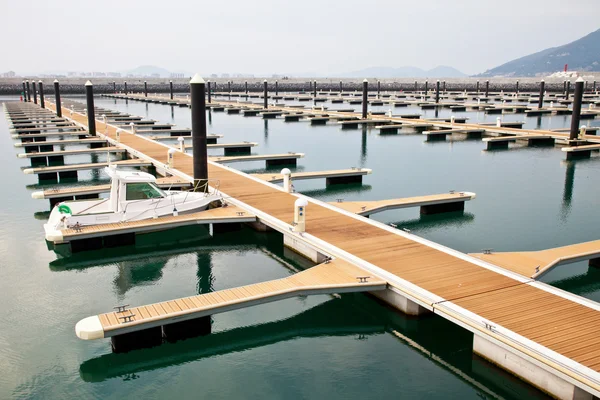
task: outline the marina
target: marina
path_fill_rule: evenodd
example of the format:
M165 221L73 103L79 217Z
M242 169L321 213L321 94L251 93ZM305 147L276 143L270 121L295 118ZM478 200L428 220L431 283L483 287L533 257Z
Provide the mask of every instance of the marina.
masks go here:
M211 331L209 317L220 312L278 300L301 293L320 294L364 290L408 315L421 315L432 312L472 332L474 351L543 389L560 397L579 397L581 392L597 393L596 358L583 356L594 352L595 341L584 347L576 344L594 330L594 319L581 317L598 311L595 305L538 284L521 273L525 267L511 267L510 257L519 260L517 254L502 253L498 262L491 251L472 257L389 226L356 216L398 208L419 206L422 214L463 211L465 201L475 197L474 193L460 192L396 200L328 203L293 193L292 180L319 177L355 182L371 169L293 175L286 167L278 175L250 175L221 166L222 162L265 161L282 165L296 166L303 153L290 152L286 154L205 157L211 191L217 190L224 207L192 214L86 227L69 227L46 238L56 245L68 244L72 254L100 248L135 244L137 233L182 227L188 224L209 224L211 236L229 223L249 223L260 230L270 229L282 233L284 245L320 265L292 276L291 281L279 281L217 292L211 297L183 298L166 303L130 308L121 305L115 313L88 317L77 324L76 331L79 338L88 340L112 336L113 350L119 352L205 334ZM40 174L45 180L57 178L50 175L108 166L118 169L123 166L149 168L177 180L197 185L197 164L189 154L183 140L178 140L180 147L170 146L138 134L133 125L131 130L105 120L90 122L90 99L88 95L88 112L73 111L77 103L70 104L70 123L106 141L106 147L96 149L108 154L115 148L131 159L103 163L50 166L25 169L26 174ZM450 121L427 121L433 129L423 132L427 137L436 133L443 138L453 134L499 134L505 137L483 138L489 143L508 143L508 140L564 139L567 134L545 131L540 135L526 129L508 130L511 123L490 125L464 122L465 128L454 128L455 120L453 116ZM385 119L374 114L369 118L363 107L363 115L352 115L351 126L393 124L401 127L406 121L402 118ZM579 322L572 334L573 346L565 339L561 331L569 330L570 322L553 319L554 309L572 309ZM600 248L596 242L589 242L585 258L574 250L563 251L570 260L591 259L590 265L596 265ZM21 153L20 158L31 158L46 153L48 158L95 153L91 150ZM533 368L533 373L501 363L498 352L518 357ZM17 104L6 109L8 118L37 113L35 106ZM596 139L577 129L579 143L562 150L580 147L588 151ZM519 324L513 324L513 308L526 297L529 307L519 307ZM194 153L202 141L206 144L206 130L201 137L192 129ZM352 273L344 279L336 271L337 265L351 267ZM83 188L82 195L97 195L106 189ZM310 284L312 271L322 276L319 285ZM542 318L547 320L555 333L545 330ZM129 95L128 100L145 100L146 96ZM533 278L549 268L537 266ZM56 106L46 100L49 112L56 112ZM491 297L499 307L485 307ZM66 190L65 195L77 198L77 192ZM288 112L286 107L281 107L273 116ZM269 182L283 181L283 186L269 186ZM190 83L204 85L200 77ZM46 198L46 192L42 192L34 198ZM172 124L157 124L161 129ZM528 326L524 320L537 321ZM415 123L427 122L419 117ZM69 110L63 105L62 115Z
M600 395L600 227L597 220L600 177L600 35L593 1L553 4L536 0L498 6L448 3L377 3L364 8L352 3L254 4L170 4L157 11L156 4L135 2L93 8L80 2L57 8L34 2L5 4L6 22L2 27L7 70L0 70L0 157L3 161L0 239L0 399L134 398L279 399L599 399ZM249 45L268 41L273 53ZM116 27L115 15L128 18ZM252 18L251 8L266 20ZM174 40L163 40L167 29Z

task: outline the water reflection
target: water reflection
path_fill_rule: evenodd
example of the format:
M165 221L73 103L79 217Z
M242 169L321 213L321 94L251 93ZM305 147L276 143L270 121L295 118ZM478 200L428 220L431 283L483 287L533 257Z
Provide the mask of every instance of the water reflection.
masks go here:
M419 231L421 234L431 230L438 229L445 226L450 226L459 227L472 222L475 220L474 214L462 211L457 211L455 212L450 212L441 214L425 215L420 215L420 217L416 219L398 221L393 223L400 229L405 228L411 230Z
M361 150L360 167L363 168L365 167L367 159L367 136L368 132L366 124L362 126L361 145Z
M566 161L565 177L563 195L562 205L561 212L561 219L563 222L567 222L571 209L571 203L573 195L574 182L575 170L576 163L572 161Z
M265 144L268 144L269 126L268 128L268 119L265 118L263 121L264 123L264 140Z
M250 350L255 348L300 338L344 336L381 334L386 331L385 321L370 313L362 312L352 307L355 300L355 296L344 296L340 298L327 301L291 317L282 320L232 329L196 338L140 351L134 351L123 354L112 353L88 360L80 365L80 377L87 382L100 382L113 377L127 378L130 374L159 369L211 357Z

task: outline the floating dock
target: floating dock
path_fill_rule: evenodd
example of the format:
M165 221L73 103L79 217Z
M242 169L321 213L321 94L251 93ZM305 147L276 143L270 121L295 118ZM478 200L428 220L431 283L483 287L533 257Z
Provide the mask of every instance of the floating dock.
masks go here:
M597 337L600 324L599 304L540 283L494 263L456 251L417 236L360 216L331 204L285 190L264 180L210 161L208 167L209 178L219 181L219 191L234 205L256 217L256 222L278 231L283 235L284 244L318 263L326 283L319 289L341 292L345 287L331 288L337 269L329 266L342 262L354 268L345 284L352 280L352 289L377 281L378 287L365 290L411 316L433 312L472 332L474 352L519 376L543 390L561 398L579 398L590 395L600 396L600 342ZM221 309L194 296L194 300L174 299L169 304L172 310L137 307L117 310L120 315L108 313L104 322L98 315L82 320L76 330L80 336L89 339L113 335L113 345L118 348L139 340L155 341L187 334L192 331L205 332L209 323L205 318L218 310L227 311L226 305L238 307L251 305L249 296L242 291L224 296L217 292L205 295L220 300ZM172 164L167 167L167 146L127 132L121 132L120 141L116 142L116 127L97 122L99 134L113 146L121 146L131 154L182 179L192 181L192 156L176 151ZM306 201L306 232L296 232L293 223L294 203L299 199ZM529 132L520 129L486 126L486 132L514 134ZM73 112L73 120L84 127L87 119L83 114ZM277 287L267 283L269 299L276 299ZM483 128L476 124L463 124L465 129ZM450 123L434 122L435 126L451 128ZM167 322L160 315L176 316ZM47 102L47 106L53 110L54 104Z

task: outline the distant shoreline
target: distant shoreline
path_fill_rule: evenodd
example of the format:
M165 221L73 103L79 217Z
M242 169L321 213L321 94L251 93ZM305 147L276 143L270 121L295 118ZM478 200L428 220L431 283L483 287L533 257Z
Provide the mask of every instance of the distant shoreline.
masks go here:
M262 92L264 79L268 82L270 93L275 91L275 81L278 80L278 89L279 93L288 92L309 91L313 81L317 81L317 90L322 91L339 91L341 80L344 91L362 90L362 78L292 78L286 79L264 78L204 78L216 84L216 92L226 91L230 80L232 91L236 92L245 91L245 82L248 81L248 90L252 92ZM116 82L116 92L123 91L125 81L130 92L143 92L145 80L147 81L148 93L169 93L169 80L173 81L174 92L181 93L189 91L189 78L133 78L125 79L103 78L59 78L61 94L84 94L84 84L88 79L93 83L95 93L113 93L113 81ZM481 78L468 77L464 78L439 78L440 82L446 81L446 91L475 91L478 80L480 83L480 91L484 93L486 80L490 80L490 91L496 92L502 90L511 92L515 90L517 79L519 83L519 91L526 92L538 92L541 78L536 77L512 78L503 77L491 78ZM418 82L418 90L424 90L425 79L421 78L380 78L381 91L414 91L414 81ZM0 78L0 95L20 95L24 78L20 77L13 78ZM563 78L545 78L546 90L550 92L563 92ZM43 81L45 94L53 94L53 84L54 78L37 78L27 77L28 80ZM588 79L588 90L592 90L593 80L600 80L600 72L594 72L585 74L584 79ZM377 78L367 77L369 84L369 92L377 91ZM434 91L437 79L429 79L428 84L429 91ZM600 90L600 82L596 87ZM570 78L573 83L576 78Z

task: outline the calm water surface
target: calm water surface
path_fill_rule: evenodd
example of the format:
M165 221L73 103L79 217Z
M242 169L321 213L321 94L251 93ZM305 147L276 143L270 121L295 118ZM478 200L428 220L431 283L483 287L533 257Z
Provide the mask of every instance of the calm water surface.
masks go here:
M107 311L117 304L144 304L282 277L307 264L283 249L279 234L259 234L247 229L210 238L203 228L188 228L153 236L139 246L85 254L62 260L45 247L42 226L49 210L48 202L31 199L31 192L41 188L36 178L20 171L29 161L16 158L5 120L0 121L0 156L5 165L0 250L0 327L0 398L214 398L381 398L385 396L413 398L509 398L540 397L544 395L477 358L471 352L472 334L438 317L408 318L363 295L321 296L294 299L214 316L212 335L115 356L107 340L85 342L76 338L73 325L83 317ZM225 135L221 142L258 141L253 154L305 152L296 170L310 171L356 167L373 168L362 184L326 188L323 180L294 182L297 190L323 200L371 200L446 192L453 189L477 192L477 198L466 205L465 212L420 218L417 208L375 214L374 219L410 229L413 233L468 253L491 247L498 251L540 249L600 238L597 200L600 194L600 158L566 163L563 153L556 149L519 147L506 151L488 152L479 140L427 143L422 136L409 133L381 137L376 130L342 130L336 125L313 127L303 122L291 123L210 112L209 132ZM542 281L594 300L600 300L600 273L580 262L555 269ZM190 127L190 109L98 98L96 105ZM567 127L570 118L527 118L521 113L502 118L526 121L526 127ZM106 182L108 178L98 171L79 174L79 184ZM246 172L264 172L264 162L230 164ZM67 157L67 164L103 160L106 155ZM453 112L476 121L494 122L496 116ZM394 109L395 113L420 113L420 108ZM450 112L440 110L438 117L450 116ZM434 109L423 114L434 117Z

